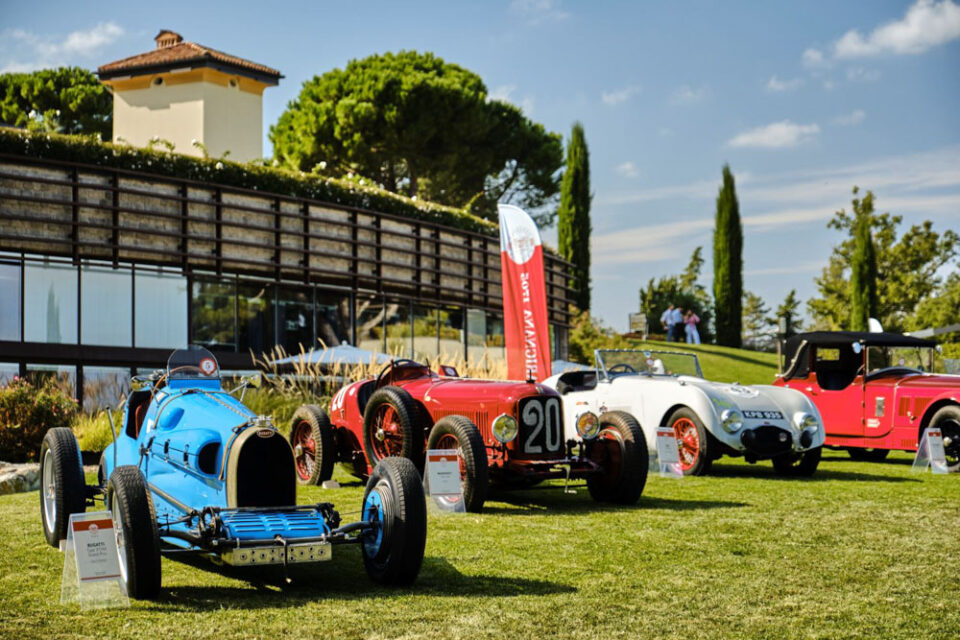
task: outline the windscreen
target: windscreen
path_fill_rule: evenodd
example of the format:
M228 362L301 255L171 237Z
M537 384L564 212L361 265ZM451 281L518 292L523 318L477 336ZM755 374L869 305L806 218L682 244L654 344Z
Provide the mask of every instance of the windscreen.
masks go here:
M910 369L920 372L944 372L942 360L933 348L923 347L907 347L899 346L887 347L869 346L867 350L867 373L872 374L887 369Z
M206 349L195 345L184 349L179 349L173 352L168 360L167 369L168 379L218 379L220 375L219 365L215 357Z
M640 350L599 350L597 353L598 367L610 377L627 374L674 375L682 375L698 377L702 377L696 354Z

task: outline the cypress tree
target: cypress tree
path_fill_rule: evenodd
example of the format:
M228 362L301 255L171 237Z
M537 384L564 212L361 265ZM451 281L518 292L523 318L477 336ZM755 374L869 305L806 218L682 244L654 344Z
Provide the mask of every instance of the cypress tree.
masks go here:
M558 213L558 238L559 250L562 257L573 264L572 277L568 286L574 289L574 302L582 312L590 309L590 236L591 232L590 211L592 196L590 192L589 154L582 125L577 121L573 126L567 149L566 164L561 185L561 201Z
M853 252L851 258L850 301L850 329L856 331L867 331L869 326L868 319L877 315L878 306L877 285L877 260L876 251L871 232L871 214L865 210L858 212Z
M723 184L717 197L713 255L714 267L713 291L715 304L715 322L717 343L725 346L740 347L742 342L742 303L743 293L742 270L742 230L733 174L727 164L723 167Z

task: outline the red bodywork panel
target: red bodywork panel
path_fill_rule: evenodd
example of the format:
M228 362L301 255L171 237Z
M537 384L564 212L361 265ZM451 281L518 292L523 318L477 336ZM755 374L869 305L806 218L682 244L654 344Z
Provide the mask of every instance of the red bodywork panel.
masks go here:
M577 477L594 470L594 465L569 455L564 438L561 398L557 391L536 383L515 381L496 381L439 376L431 373L384 380L381 385L389 384L406 390L424 410L424 442L435 422L450 415L464 416L476 425L486 446L490 474L495 477L507 474L553 476L547 470L557 464L571 465L571 477ZM376 389L377 381L373 378L348 385L339 391L331 401L329 416L337 435L340 462L353 462L355 475L363 477L370 473L371 467L363 452L365 403ZM544 424L537 434L540 452L525 451L525 445L530 439L519 414L520 401L539 396L544 403ZM491 422L502 413L512 414L520 426L520 434L512 441L502 445L491 433Z
M839 390L822 389L815 374L812 370L807 377L787 380L779 377L773 384L791 388L804 393L816 404L824 422L827 446L856 447L916 451L921 432L928 424L933 414L946 403L960 404L960 377L920 373L875 377L865 381L863 375L857 375L850 384Z

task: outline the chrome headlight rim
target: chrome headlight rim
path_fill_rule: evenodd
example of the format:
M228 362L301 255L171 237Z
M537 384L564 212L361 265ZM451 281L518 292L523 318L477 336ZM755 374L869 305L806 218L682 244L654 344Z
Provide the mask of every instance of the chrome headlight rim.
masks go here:
M738 411L733 409L725 409L720 415L721 426L729 433L733 434L741 430L744 423L743 415Z
M809 430L816 432L820 427L820 422L815 415L804 411L799 411L794 414L793 419L793 423L796 428L801 431Z
M599 435L600 429L600 421L598 416L591 411L587 411L578 415L575 422L577 434L584 440L587 441L595 439Z
M495 418L491 423L491 432L496 440L502 444L505 444L512 441L517 437L519 429L517 421L515 417L508 413L502 413Z

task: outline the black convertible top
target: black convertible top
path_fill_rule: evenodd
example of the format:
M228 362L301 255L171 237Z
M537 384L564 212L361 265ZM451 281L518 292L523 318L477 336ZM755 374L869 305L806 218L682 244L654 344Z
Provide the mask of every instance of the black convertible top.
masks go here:
M935 342L923 339L890 332L821 331L797 334L788 339L785 344L784 353L787 366L785 377L789 379L795 377L802 377L807 374L806 363L802 361L798 363L798 355L806 351L805 346L841 347L859 343L864 346L886 346L925 347L932 348L936 346Z

